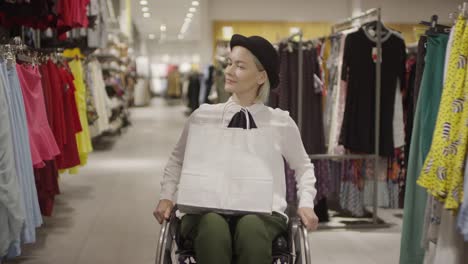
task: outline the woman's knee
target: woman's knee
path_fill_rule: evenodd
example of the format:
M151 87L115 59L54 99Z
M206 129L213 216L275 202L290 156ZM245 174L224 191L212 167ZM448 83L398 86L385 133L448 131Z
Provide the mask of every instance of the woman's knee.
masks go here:
M267 230L263 221L259 216L255 215L247 215L238 220L236 227L235 237L236 243L247 244L264 243L268 242L269 239Z
M198 263L230 263L232 254L231 236L229 226L226 220L220 215L213 213L209 213L201 216L194 245L194 247Z
M200 239L209 240L213 242L217 241L218 242L229 242L230 244L231 238L229 226L227 222L221 215L214 213L207 213L201 217L198 227L198 238Z
M264 264L272 262L272 252L271 242L267 230L263 221L261 218L255 215L248 215L240 218L236 226L236 230L234 242L235 254L236 263L254 264Z

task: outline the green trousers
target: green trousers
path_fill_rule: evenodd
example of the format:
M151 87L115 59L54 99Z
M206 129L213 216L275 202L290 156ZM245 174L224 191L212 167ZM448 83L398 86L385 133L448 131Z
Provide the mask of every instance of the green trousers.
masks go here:
M203 215L195 215L191 214L183 216L181 224L181 234L183 238L193 240L197 263L202 264L227 264L231 263L254 264L272 264L272 243L275 238L282 233L286 232L287 228L286 218L276 213L270 216L262 215L225 216L215 213L208 213Z

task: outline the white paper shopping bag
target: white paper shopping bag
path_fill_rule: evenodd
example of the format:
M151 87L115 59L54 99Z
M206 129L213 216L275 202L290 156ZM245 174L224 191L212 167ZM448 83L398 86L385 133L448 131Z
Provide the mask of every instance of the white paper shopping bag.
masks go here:
M177 203L180 210L186 213L197 213L207 211L217 211L223 213L243 213L247 212L266 213L271 213L272 209L273 189L273 180L284 177L284 164L278 145L275 141L275 131L271 128L259 128L253 129L231 128L209 125L193 124L190 125L180 183L179 183Z

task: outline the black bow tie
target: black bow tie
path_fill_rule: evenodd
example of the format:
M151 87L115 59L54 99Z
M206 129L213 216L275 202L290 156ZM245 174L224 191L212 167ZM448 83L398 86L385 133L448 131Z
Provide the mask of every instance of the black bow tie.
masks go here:
M251 114L251 113L246 110L241 110L233 116L228 126L228 127L235 128L242 128L246 129L247 127L247 122L245 113L242 111L247 111L249 118L250 124L250 128L257 128L257 127Z

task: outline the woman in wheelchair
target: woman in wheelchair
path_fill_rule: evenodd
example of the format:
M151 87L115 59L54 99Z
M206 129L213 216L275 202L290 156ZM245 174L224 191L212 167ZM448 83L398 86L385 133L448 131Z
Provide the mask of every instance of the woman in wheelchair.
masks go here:
M318 219L313 209L316 194L314 168L304 148L298 128L288 112L268 107L264 105L268 98L270 89L275 88L279 82L279 59L276 51L271 43L259 36L247 37L235 34L230 41L231 51L225 71L225 90L233 94L228 103L213 105L203 105L190 116L166 167L161 185L160 200L153 214L159 223L169 219L177 198L177 192L183 164L189 126L192 122L221 123L219 116L223 115L231 120L228 127L243 127L250 122L250 127L272 127L276 130L281 154L295 173L299 200L297 213L305 227L310 231L315 230L318 225ZM197 262L203 264L221 264L230 263L255 264L272 264L272 241L280 234L286 232L288 218L285 212L287 205L285 179L273 179L273 199L271 215L260 214L228 215L212 212L201 214L185 214L181 212L177 215L181 218L180 236L192 240ZM226 104L233 105L230 109L226 111ZM246 120L245 113L246 111L250 120ZM252 201L258 197L251 197Z

